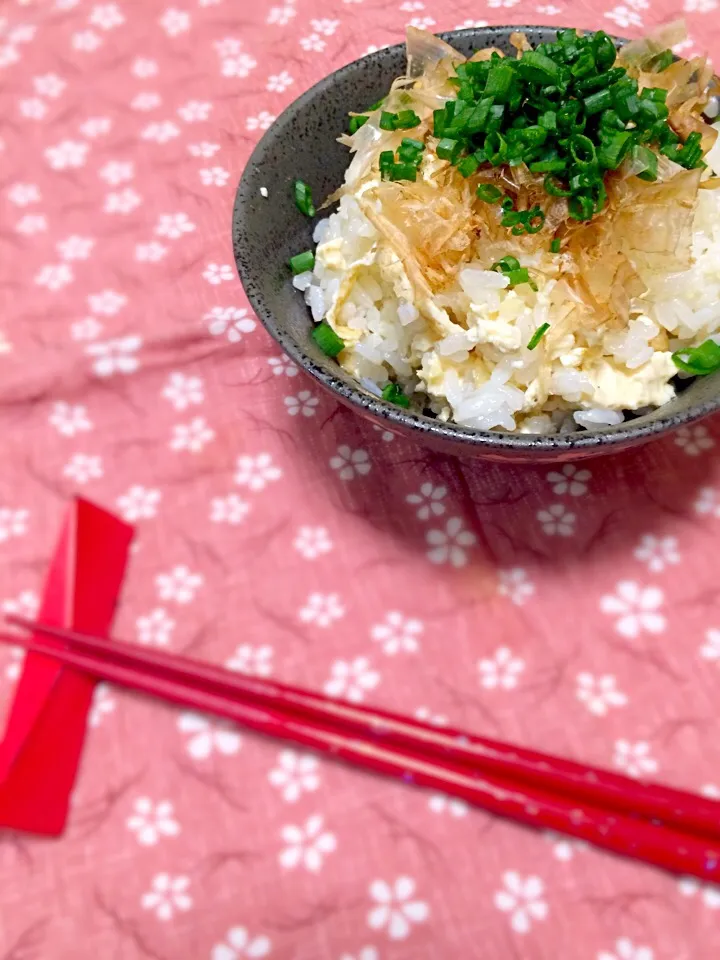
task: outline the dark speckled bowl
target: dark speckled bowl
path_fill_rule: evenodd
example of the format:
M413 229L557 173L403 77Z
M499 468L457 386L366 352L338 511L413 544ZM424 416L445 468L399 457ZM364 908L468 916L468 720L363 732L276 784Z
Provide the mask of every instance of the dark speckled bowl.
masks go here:
M614 428L549 437L478 431L409 412L372 396L316 347L310 336L312 320L301 294L293 288L287 264L289 257L312 246L313 222L299 213L294 204L292 184L297 177L309 183L316 201L330 194L341 183L350 153L335 140L346 127L348 111L360 111L386 93L392 80L405 70L405 48L400 45L382 49L346 66L321 81L288 107L263 137L250 158L239 185L233 213L233 244L239 274L249 299L265 327L292 359L347 405L389 429L454 454L478 456L497 460L554 461L597 455L636 445L714 412L720 404L720 374L697 379L670 403L655 411ZM490 44L511 53L508 38L513 30L524 29L532 43L555 40L555 30L544 27L514 27L473 28L442 35L445 39L467 55ZM267 188L268 198L261 196L261 187Z

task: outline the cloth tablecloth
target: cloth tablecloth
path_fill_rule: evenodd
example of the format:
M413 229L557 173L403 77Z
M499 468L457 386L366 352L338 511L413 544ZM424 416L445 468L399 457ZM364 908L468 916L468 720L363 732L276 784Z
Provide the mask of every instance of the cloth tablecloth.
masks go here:
M603 27L632 36L682 10L662 0L519 2L515 0L264 0L4 1L0 8L0 332L0 593L4 609L31 613L67 499L77 491L137 524L138 536L116 626L119 636L392 708L717 795L720 785L717 706L720 632L715 563L720 515L719 424L708 422L626 455L553 469L458 462L410 445L342 410L282 356L252 316L234 272L229 222L235 184L254 142L282 108L319 77L372 48L400 40L406 22L441 30L487 20ZM720 953L720 890L673 878L564 840L523 830L452 801L343 767L103 686L97 692L69 830L58 842L5 833L0 839L0 956L17 960L234 960L251 956L281 960L536 960L710 960ZM718 42L716 0L684 0L695 50ZM19 669L19 652L0 649L0 692L6 705Z

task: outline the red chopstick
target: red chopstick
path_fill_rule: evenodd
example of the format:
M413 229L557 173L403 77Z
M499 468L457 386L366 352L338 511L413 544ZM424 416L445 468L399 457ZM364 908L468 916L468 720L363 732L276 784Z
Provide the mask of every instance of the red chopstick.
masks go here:
M451 761L422 755L419 747L412 751L378 743L376 737L351 735L341 730L333 730L277 708L256 706L176 680L154 674L139 654L125 665L97 655L64 650L29 639L19 638L24 646L98 677L198 710L220 715L266 735L292 741L374 771L443 791L497 814L534 826L566 833L608 850L659 866L670 871L712 881L716 879L720 862L720 848L701 838L643 820L615 814L591 805L576 805L551 792L528 788L457 766Z
M226 669L164 652L142 648L115 640L110 641L66 629L39 624L11 614L6 620L36 633L43 633L100 656L128 662L152 665L157 673L170 671L175 680L195 685L208 684L218 693L235 698L240 695L254 703L290 711L314 722L350 730L362 736L382 737L383 743L416 750L420 743L424 752L493 775L531 785L584 802L651 820L658 825L674 825L684 832L695 833L707 839L720 839L720 802L657 784L648 784L599 768L595 768L446 728L441 729L391 712L359 706L272 681L230 672Z

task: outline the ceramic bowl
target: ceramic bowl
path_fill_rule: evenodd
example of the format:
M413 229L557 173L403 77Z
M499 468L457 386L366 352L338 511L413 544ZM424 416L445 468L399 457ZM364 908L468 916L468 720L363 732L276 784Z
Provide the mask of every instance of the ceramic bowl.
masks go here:
M346 65L318 83L289 106L262 137L245 168L236 195L232 225L234 253L239 274L252 307L269 333L297 364L344 403L386 428L421 443L458 455L520 461L559 461L608 453L645 442L713 412L720 406L720 373L694 380L667 405L615 427L591 432L581 430L560 436L516 435L500 432L482 432L408 411L374 397L320 351L309 336L313 323L301 294L293 288L287 262L293 254L311 247L314 222L301 214L294 204L292 184L298 177L309 184L316 201L329 195L342 181L350 153L335 140L346 129L348 111L361 111L386 93L393 79L405 70L405 47L399 45L385 48ZM533 45L555 39L555 30L548 27L505 27L470 28L441 35L467 56L476 49L493 45L510 54L509 34L516 29L525 31Z

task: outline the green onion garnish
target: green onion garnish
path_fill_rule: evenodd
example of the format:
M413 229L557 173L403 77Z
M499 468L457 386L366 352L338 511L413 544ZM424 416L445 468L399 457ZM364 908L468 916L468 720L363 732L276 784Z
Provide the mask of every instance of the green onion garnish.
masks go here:
M520 262L515 256L507 255L496 262L489 268L493 271L507 273L511 271L516 271L520 269Z
M449 138L444 138L439 141L436 150L437 156L441 159L447 160L453 163L458 159L462 152L463 147L461 141Z
M311 336L323 353L330 357L336 357L345 347L344 341L339 337L328 323L323 320L313 330Z
M702 376L712 373L720 369L720 347L713 339L708 339L698 347L681 349L672 354L672 359L679 369L691 375Z
M392 131L396 129L397 114L386 111L382 111L381 113L379 125L382 130L388 131Z
M527 349L531 350L535 349L547 331L550 327L550 323L544 323L536 329L527 345Z
M648 66L650 70L657 73L662 72L670 66L674 61L674 56L671 50L667 49L651 58Z
M312 250L307 250L290 258L289 263L294 276L312 270L314 266L314 254Z
M550 248L550 252L555 253L555 254L560 253L561 249L561 242L559 238L556 238L551 241Z
M492 184L483 183L483 184L478 185L476 192L477 197L482 201L489 203L495 203L499 201L503 195L502 191L496 186Z
M413 163L394 163L388 170L387 178L392 181L398 181L402 180L415 181L417 177L417 166Z
M304 214L309 217L314 217L316 212L310 188L306 183L301 180L294 181L294 195L297 208Z
M420 118L413 110L408 109L399 111L395 116L394 125L395 123L394 129L409 129L419 125L421 121Z
M369 117L363 114L364 115L351 116L349 120L349 133L352 135L368 121Z
M406 396L398 385L394 383L389 383L382 389L382 399L404 408L408 408L410 405L410 399Z

